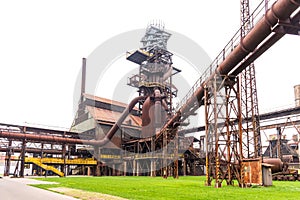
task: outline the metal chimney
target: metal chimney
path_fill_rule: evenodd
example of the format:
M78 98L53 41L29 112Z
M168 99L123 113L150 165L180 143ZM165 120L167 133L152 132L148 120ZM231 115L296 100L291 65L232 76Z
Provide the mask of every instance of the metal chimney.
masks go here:
M81 88L81 94L82 96L85 92L86 78L86 58L82 58L82 73Z

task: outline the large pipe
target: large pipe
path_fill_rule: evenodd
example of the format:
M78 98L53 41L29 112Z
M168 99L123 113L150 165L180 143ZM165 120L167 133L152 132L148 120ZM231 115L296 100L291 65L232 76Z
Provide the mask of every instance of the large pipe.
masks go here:
M282 163L281 159L277 158L264 158L263 161L263 163L270 164L271 166L272 173L282 172L283 168L283 161Z
M300 0L279 0L275 2L265 15L241 41L239 45L230 53L218 67L215 72L212 73L210 77L205 80L201 85L187 101L171 119L166 123L162 129L163 130L170 126L180 119L181 115L188 111L190 106L194 104L197 100L201 101L204 95L204 87L206 83L214 78L214 76L218 74L223 75L227 75L251 52L272 33L272 27L276 25L279 20L287 20L290 16L300 5Z
M118 130L122 123L136 104L140 101L145 99L147 97L141 96L135 98L131 101L123 112L121 116L117 121L112 127L103 139L99 140L84 140L72 138L59 137L59 136L44 135L34 134L20 133L5 131L1 131L0 133L0 137L7 138L22 140L40 141L49 142L59 143L76 144L86 144L96 146L101 146L107 144Z
M163 81L166 81L172 74L173 68L171 65L168 70L167 70L163 76Z
M62 150L48 149L43 149L31 148L27 148L26 147L25 152L30 153L41 153L41 152L49 154L62 154ZM12 148L13 153L14 152L16 152L20 153L22 149L20 148ZM0 147L0 152L7 152L8 148L6 147Z
M192 97L187 100L187 101L171 119L164 125L163 129L171 126L172 124L180 119L182 113L184 113L189 110L190 105L193 105L198 99L198 101L202 99L204 95L204 86L208 81L213 79L216 74L226 75L240 62L251 52L265 39L269 36L272 32L271 28L277 24L278 20L285 20L298 8L300 4L300 0L279 0L273 4L273 6L267 12L265 15L254 27L241 41L239 45L232 51L218 67L214 73L195 91ZM17 139L21 139L25 138L33 140L44 141L59 142L63 142L73 144L83 143L80 139L65 138L53 136L36 135L16 133L4 132L0 132L0 137L8 137ZM103 139L99 140L86 140L85 142L86 144L97 145L101 146L107 143L113 136L118 129L121 124L127 116L134 106L139 100L144 100L144 97L137 97L132 101L124 111L119 119L113 126L108 133Z
M232 72L231 71L230 75L236 76L240 73L251 63L267 50L280 39L286 34L283 32L275 32L275 34L274 34L265 41L264 42L259 48L255 49L251 55ZM297 14L293 15L290 21L293 22L299 21L300 15L299 11ZM293 29L293 27L292 26L287 29Z
M79 139L67 138L57 136L45 135L35 134L21 133L17 132L1 131L0 133L0 137L5 138L9 138L13 139L20 140L37 141L51 142L58 143L79 144L83 144L82 140Z
M146 138L152 136L154 131L155 131L154 123L153 118L154 120L154 113L153 109L154 107L154 103L149 96L145 101L142 108L142 127L141 138Z
M155 89L154 92L155 101L154 106L154 121L155 127L159 127L159 128L161 127L162 115L161 117L162 113L161 98L161 94L159 89Z
M146 98L146 96L139 96L137 97L136 97L131 101L123 112L121 116L117 121L112 127L103 139L96 141L96 144L99 146L106 145L104 144L108 143L117 131L123 122L130 113L131 111L134 107L139 101L147 99Z

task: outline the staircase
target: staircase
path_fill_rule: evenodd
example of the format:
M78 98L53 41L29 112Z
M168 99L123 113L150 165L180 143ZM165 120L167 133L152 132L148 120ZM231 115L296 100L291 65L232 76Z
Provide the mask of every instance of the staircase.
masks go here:
M96 160L93 158L82 158L70 159L54 158L40 158L26 157L25 159L25 163L32 163L46 170L51 171L58 175L58 176L63 177L64 175L64 173L60 171L51 165L64 165L62 164L71 165L89 165L89 166L93 165L97 165L97 160ZM109 155L102 155L102 158L112 158L107 156L111 156Z
M42 162L41 158L30 158L26 157L25 159L25 163L32 163L40 167L45 170L50 171L51 171L61 177L65 176L64 175L64 173L55 168L55 167L44 164Z

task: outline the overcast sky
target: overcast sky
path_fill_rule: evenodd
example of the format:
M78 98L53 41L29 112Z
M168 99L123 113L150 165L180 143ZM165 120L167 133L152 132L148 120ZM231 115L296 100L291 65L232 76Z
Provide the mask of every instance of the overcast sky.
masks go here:
M20 124L27 123L34 125L39 124L69 128L74 117L73 108L73 96L76 79L81 70L81 57L87 57L100 45L112 37L131 30L145 28L150 20L157 19L164 21L166 29L178 32L193 40L204 49L211 59L214 59L240 26L240 9L239 0L215 1L163 1L159 0L147 1L118 1L114 0L110 1L36 1L29 0L25 1L1 1L0 6L0 48L1 64L0 89L1 93L0 106L0 122ZM300 84L299 73L299 55L300 37L287 35L256 61L258 95L259 105L261 112L284 106L294 106L293 85ZM257 5L259 1L255 0L253 4Z

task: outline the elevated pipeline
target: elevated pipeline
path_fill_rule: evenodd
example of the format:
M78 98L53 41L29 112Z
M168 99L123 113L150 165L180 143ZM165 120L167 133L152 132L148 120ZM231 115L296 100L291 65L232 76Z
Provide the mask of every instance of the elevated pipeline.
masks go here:
M147 97L141 96L135 98L131 101L123 112L121 116L117 121L112 127L103 139L99 140L84 140L73 138L69 138L56 136L46 135L35 134L21 133L5 131L0 131L0 137L4 138L8 138L21 140L40 141L59 143L76 144L86 144L96 146L102 146L106 144L110 141L117 131L125 119L137 103L142 100L146 100L144 99Z
M161 132L167 128L172 126L175 122L179 120L183 114L189 111L190 106L195 104L197 100L199 102L204 98L204 87L209 81L213 79L215 75L227 75L249 54L255 50L267 37L271 35L273 27L277 24L279 20L287 20L300 5L300 0L279 0L272 5L272 7L266 13L264 17L256 23L252 30L249 31L249 32L233 50L224 60L211 75L211 76L206 79L186 102L164 126L161 130Z
M131 111L138 102L146 99L148 97L146 96L140 96L135 98L131 101L123 112L121 116L108 132L104 138L95 142L97 142L96 145L100 146L104 145L110 141L117 131L123 122L130 113Z
M63 152L62 150L50 149L45 149L29 148L25 148L25 152L30 153L40 153L55 154L62 154ZM15 152L19 153L23 151L22 150L21 148L13 148L12 151ZM7 152L8 150L8 148L6 147L0 147L0 152Z

